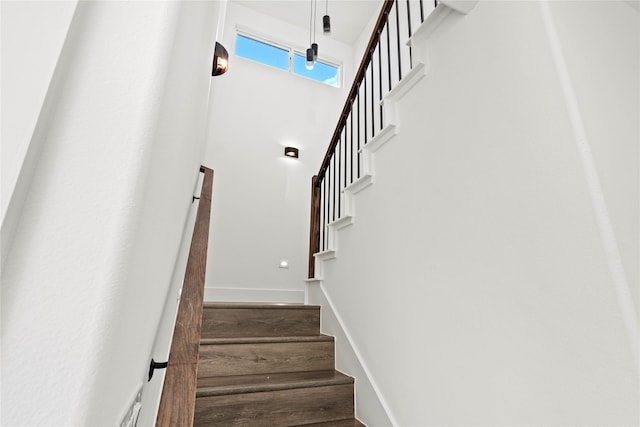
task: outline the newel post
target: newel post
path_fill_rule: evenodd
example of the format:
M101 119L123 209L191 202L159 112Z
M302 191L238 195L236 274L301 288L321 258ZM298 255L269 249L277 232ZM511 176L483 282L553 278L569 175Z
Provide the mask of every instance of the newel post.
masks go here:
M318 185L318 176L314 175L312 179L311 204L310 213L310 228L309 251L308 278L315 278L315 259L314 254L319 252L320 242L320 195L321 197L320 188Z

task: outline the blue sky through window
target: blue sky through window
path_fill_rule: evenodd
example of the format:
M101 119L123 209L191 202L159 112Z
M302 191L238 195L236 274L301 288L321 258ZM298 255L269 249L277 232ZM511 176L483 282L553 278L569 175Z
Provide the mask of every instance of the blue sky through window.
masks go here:
M338 87L338 70L336 67L316 61L313 70L306 70L306 57L295 53L294 59L293 70L294 73L310 79L315 80L327 84L331 86Z
M235 55L252 60L280 69L287 71L289 67L289 51L264 43L248 38L238 34L236 40Z
M280 47L239 34L237 34L235 50L235 55L241 57L255 61L272 67L286 71L290 70L289 57L293 50ZM291 66L291 71L295 74L335 87L339 87L339 67L317 61L312 71L306 69L306 59L304 55L295 52Z

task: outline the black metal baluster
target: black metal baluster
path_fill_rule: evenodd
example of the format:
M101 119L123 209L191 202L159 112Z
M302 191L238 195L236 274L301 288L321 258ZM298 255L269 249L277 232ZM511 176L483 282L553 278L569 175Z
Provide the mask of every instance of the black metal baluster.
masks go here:
M370 63L371 77L371 112L372 116L371 121L372 139L375 135L375 93L374 95L375 83L374 72L373 55L372 57L372 62Z
M390 27L388 17L389 19L388 13L386 16L386 25L387 45L388 67L388 90L391 91L392 87L392 77L391 72L392 68L391 63L391 58L390 37Z
M342 192L346 184L346 179L343 182L343 174L341 171L338 180L339 185L338 194L338 200L339 205L338 216L341 219L344 213L340 206L342 198ZM337 149L339 150L343 149L345 145L345 141L343 139L344 131L344 127L340 134L340 143ZM342 156L339 152L339 161L344 164L344 176L346 177L346 155ZM342 171L342 167L340 170Z
M396 20L396 33L397 37L398 65L398 81L401 81L402 77L401 56L400 30L399 15L398 1L395 2Z
M366 70L365 73L365 78L363 79L364 87L364 112L363 116L364 124L364 145L366 145L368 141L367 135L368 131L367 120L367 87Z
M347 122L345 119L345 127L343 128L344 142L343 146L344 152L344 161L345 165L344 172L344 188L346 188L347 184L347 142L348 144L347 138L348 134L347 133Z
M407 0L407 9L408 29L408 35L409 39L411 38L412 34L411 17L410 4L410 0ZM409 52L410 66L411 70L413 68L412 61L412 48L410 44L409 46Z
M330 203L330 193L331 189L330 184L330 169L326 169L324 178L325 184L325 227L324 231L326 236L325 239L326 247L327 251L329 247L329 236L327 232L327 227L329 223ZM329 166L330 168L330 163Z
M328 167L326 171L326 179L328 180L327 201L327 226L330 222L330 221L331 215L330 217L331 209L331 193L332 189L331 174L332 169L331 165L331 161L329 161ZM328 239L328 234L327 236L327 241Z
M326 181L323 177L321 182L317 182L320 186L320 219L319 223L320 245L320 251L325 251L325 242L324 223L325 219L324 210L325 212L324 206L326 185Z
M353 150L354 146L353 141L353 125L354 105L352 100L351 104L350 123L350 142L351 140L350 149L350 159L351 163L350 172L350 181L352 184L354 179L353 176Z
M349 144L348 132L349 124L349 118L352 113L352 107L350 106L349 114L347 116L345 120L344 131L344 151L345 173L345 179L344 177L345 189L350 183L348 177L350 174L351 155L347 155Z
M359 89L358 87L357 104L358 109L357 124L357 178L360 178L360 114L361 116L360 99Z
M341 134L339 136L338 143L336 146L337 158L338 170L337 168L338 173L337 178L337 190L338 208L337 210L338 214L338 218L341 218L341 199L340 195L341 187L341 176L342 162L340 157L341 153L340 148L342 143Z
M382 48L381 43L379 38L378 40L378 44L377 51L378 49L379 75L379 106L380 114L379 116L380 130L382 130L384 125L383 122L383 117L382 94L382 90L383 86L382 81L382 56L381 52Z
M332 155L333 161L333 170L332 168L333 174L333 197L332 216L332 221L335 221L336 217L336 164L336 160L335 151L333 157Z

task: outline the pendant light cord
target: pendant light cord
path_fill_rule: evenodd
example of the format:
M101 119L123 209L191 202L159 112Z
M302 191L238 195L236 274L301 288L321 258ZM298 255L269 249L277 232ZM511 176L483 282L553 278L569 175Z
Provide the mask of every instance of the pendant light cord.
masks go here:
M312 32L313 14L313 0L310 0L310 35L309 42L311 45L312 41Z
M317 0L313 0L314 5L313 16L313 41L315 44L316 38L316 28L317 4Z

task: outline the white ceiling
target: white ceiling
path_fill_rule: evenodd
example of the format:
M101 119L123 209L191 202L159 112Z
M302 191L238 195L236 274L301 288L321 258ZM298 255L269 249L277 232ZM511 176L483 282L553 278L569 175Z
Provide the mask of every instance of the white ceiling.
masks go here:
M331 33L330 37L349 45L354 43L373 16L377 14L381 4L381 0L328 0L328 13L331 19ZM244 6L302 28L309 29L311 6L311 0L229 0ZM322 33L322 17L325 13L326 0L316 0L317 32Z

